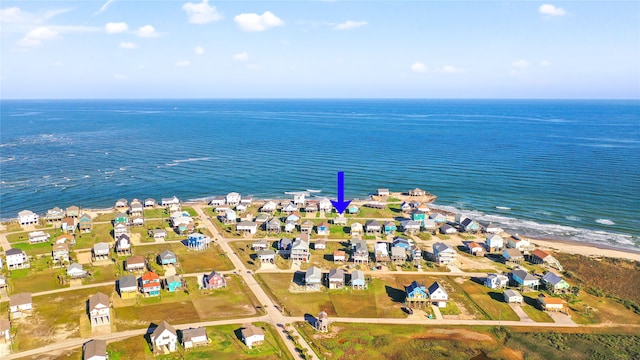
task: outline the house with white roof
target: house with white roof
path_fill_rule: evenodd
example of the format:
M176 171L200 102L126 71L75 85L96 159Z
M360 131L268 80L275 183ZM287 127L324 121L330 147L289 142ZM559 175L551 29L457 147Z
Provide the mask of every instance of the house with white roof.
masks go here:
M241 200L241 196L239 193L235 192L231 192L227 194L225 198L226 200L226 204L232 206L236 206L240 204Z

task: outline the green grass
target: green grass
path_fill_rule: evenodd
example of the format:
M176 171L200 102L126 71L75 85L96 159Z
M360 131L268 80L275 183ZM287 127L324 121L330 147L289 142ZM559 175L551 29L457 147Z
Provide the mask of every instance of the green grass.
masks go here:
M198 214L192 207L183 206L185 207L182 207L182 211L184 211L188 212L191 217L195 217L199 215Z
M12 289L12 293L30 292L33 293L46 291L63 288L56 275L65 273L63 269L50 269L38 272L32 269L22 269L11 272L10 282Z
M397 215L397 213L388 208L382 209L377 209L363 206L358 209L360 209L360 213L352 217L369 219L370 218L392 218Z
M114 220L115 214L118 212L114 211L110 211L112 212L102 213L98 214L93 220L94 224L96 222L112 222L110 221Z
M150 209L146 209L143 211L143 215L145 219L150 218L156 219L167 218L170 216L163 208L154 208Z
M489 319L494 320L511 320L518 321L519 317L507 303L503 301L503 295L501 290L493 290L467 279L463 284L460 284L460 288L465 292L474 303L482 309Z
M29 243L29 233L32 231L24 231L26 232L21 232L9 234L6 237L10 243L23 242ZM51 235L49 242L55 242L56 237L62 234L62 231L59 229L39 229Z
M528 295L523 294L524 299L524 303L521 307L526 314L533 320L537 322L553 322L553 319L545 312L539 309L536 301L537 293L531 293Z
M46 254L51 254L52 248L52 244L48 242L33 244L26 242L20 243L13 243L11 247L23 250L29 256L41 255Z
M448 301L445 308L440 308L440 311L442 315L459 315L461 312L457 305L454 301Z
M525 353L525 358L533 360L554 359L580 360L585 359L640 359L640 336L601 334L576 334L547 332L549 333L518 333L512 332L505 345Z
M96 243L101 242L113 242L113 238L112 234L113 226L110 224L96 224L94 223L92 232L89 233L79 234L76 235L76 243L73 248L80 249L85 249L92 248Z
M214 269L220 271L233 269L233 265L217 244L213 244L207 249L203 251L190 251L183 244L176 242L167 242L153 245L137 246L133 248L134 255L141 255L155 263L156 256L165 250L171 250L176 254L179 265L178 271L184 273L209 272Z

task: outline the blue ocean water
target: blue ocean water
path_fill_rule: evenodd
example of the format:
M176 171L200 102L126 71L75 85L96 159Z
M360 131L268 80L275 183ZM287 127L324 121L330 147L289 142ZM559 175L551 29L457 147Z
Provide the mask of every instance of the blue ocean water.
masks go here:
M53 206L110 207L117 198L157 198L175 195L184 200L202 198L234 191L265 198L283 197L286 190L323 189L319 195L335 196L336 171L345 171L346 197L363 199L380 186L399 192L418 186L439 196L436 204L447 209L469 213L480 220L493 221L510 230L530 235L563 238L640 249L640 101L538 100L2 100L1 104L0 143L1 218L15 217L19 210L28 209L42 213Z

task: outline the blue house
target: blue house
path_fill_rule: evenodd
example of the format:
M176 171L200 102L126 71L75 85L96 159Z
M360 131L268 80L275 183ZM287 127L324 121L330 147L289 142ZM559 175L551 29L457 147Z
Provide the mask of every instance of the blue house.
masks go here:
M539 281L538 278L523 270L514 270L509 273L509 277L511 278L513 284L522 288L537 289L539 285Z
M348 207L347 212L350 214L355 214L359 213L359 208L357 206L353 205L352 205Z
M424 221L426 218L426 214L425 212L420 210L416 210L416 211L412 213L412 220L417 221Z
M174 292L179 289L180 289L182 285L182 281L180 277L176 275L172 275L165 278L165 289L166 289L170 292Z
M429 298L424 285L420 284L416 281L413 281L410 285L406 287L406 294L407 296L406 301L427 301Z
M460 224L464 231L469 232L477 232L481 229L480 224L468 218L464 218Z
M399 247L403 248L407 250L411 248L412 244L411 240L401 237L395 237L393 241L393 247Z
M397 229L396 223L392 221L388 221L384 223L384 231L386 234L390 234L396 231Z
M437 224L442 224L446 223L447 219L446 216L443 215L439 213L432 213L429 217Z
M206 249L209 245L210 241L209 237L199 233L194 233L189 235L188 240L188 245L187 245L190 250L196 250L200 251Z
M176 263L177 261L176 254L169 250L163 250L158 257L158 263L161 265L172 265Z

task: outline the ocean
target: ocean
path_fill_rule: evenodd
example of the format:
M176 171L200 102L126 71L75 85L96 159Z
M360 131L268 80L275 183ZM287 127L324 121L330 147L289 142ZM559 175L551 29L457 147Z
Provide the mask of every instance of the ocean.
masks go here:
M435 207L466 213L481 221L493 221L508 230L530 236L573 240L640 250L640 101L549 100L164 100L0 100L0 218L13 218L24 208L44 214L48 208L75 205L87 208L111 207L117 198L178 197L183 200L200 199L235 191L261 198L284 198L284 192L312 189L323 190L313 195L336 197L336 172L345 171L345 197L363 199L380 187L402 192L417 186L438 196Z

